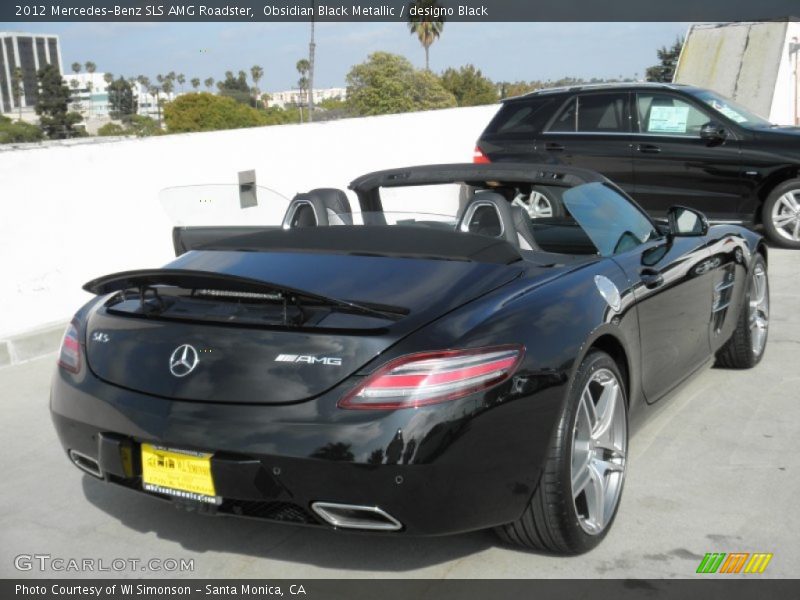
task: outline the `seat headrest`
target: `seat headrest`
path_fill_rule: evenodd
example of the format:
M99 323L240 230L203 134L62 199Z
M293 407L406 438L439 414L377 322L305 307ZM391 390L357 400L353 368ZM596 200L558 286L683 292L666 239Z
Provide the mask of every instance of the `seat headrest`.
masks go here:
M466 232L482 234L507 240L515 246L520 247L514 227L509 202L500 194L489 191L476 192L465 207L457 225L457 229Z
M352 224L352 213L347 196L342 190L331 188L319 188L306 193L298 193L290 203L283 220L283 228L315 226L325 226L339 224Z

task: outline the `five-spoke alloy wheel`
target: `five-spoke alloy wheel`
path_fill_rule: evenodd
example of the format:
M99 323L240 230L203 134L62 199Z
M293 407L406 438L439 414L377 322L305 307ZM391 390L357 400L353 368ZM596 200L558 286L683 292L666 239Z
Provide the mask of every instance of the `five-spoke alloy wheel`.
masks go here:
M775 187L764 202L761 214L761 218L765 231L771 242L784 247L800 249L800 179L792 179Z
M496 529L502 539L513 544L561 554L579 554L594 548L610 530L619 506L627 467L628 442L626 381L622 375L621 366L605 352L593 349L584 357L573 378L537 487L526 509L518 520Z
M607 369L598 369L593 374L582 391L573 431L571 470L572 496L579 524L587 534L595 535L602 532L610 521L616 509L622 489L625 471L627 443L627 427L622 387L614 373Z

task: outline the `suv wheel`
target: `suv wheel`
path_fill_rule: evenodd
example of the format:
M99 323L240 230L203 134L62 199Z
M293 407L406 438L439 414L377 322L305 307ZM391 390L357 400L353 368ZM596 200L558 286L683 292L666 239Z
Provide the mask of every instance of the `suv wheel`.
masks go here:
M533 186L529 195L525 196L519 196L513 200L512 205L519 206L525 209L531 219L555 217L559 217L563 216L563 211L557 199L553 197L552 193L542 187Z
M800 179L793 179L782 183L775 188L766 199L762 208L762 221L767 234L770 240L777 245L789 248L800 248Z

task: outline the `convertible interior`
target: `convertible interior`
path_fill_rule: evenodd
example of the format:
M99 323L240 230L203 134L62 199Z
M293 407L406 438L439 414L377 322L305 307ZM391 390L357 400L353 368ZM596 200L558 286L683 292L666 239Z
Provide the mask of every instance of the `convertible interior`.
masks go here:
M415 256L452 259L471 260L497 253L498 242L507 242L516 258L561 263L599 254L596 246L563 204L562 195L569 188L555 185L546 187L493 182L489 185L462 184L457 215L453 216L379 210L354 213L344 191L331 188L320 188L296 195L289 204L280 226L223 228L211 227L175 228L174 239L177 255L192 249L213 249L317 251L345 251L349 253ZM547 198L553 209L553 216L532 218L524 207L532 191ZM335 247L342 236L337 232L326 236L324 228L348 226L347 248ZM450 236L444 232L476 234L490 240L476 241L473 236ZM276 234L276 230L293 231L291 236Z

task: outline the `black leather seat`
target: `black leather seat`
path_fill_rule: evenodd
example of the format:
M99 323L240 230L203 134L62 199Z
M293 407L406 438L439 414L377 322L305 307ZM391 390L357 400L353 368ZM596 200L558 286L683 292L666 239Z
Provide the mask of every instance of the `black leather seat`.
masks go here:
M306 193L297 194L290 203L285 214L282 225L284 229L343 224L348 225L352 224L352 212L347 196L342 190L331 188L319 188Z
M481 191L476 193L464 208L461 216L457 225L457 230L504 239L517 248L525 250L540 250L534 238L528 225L529 218L523 209L511 206L504 196L490 191Z

